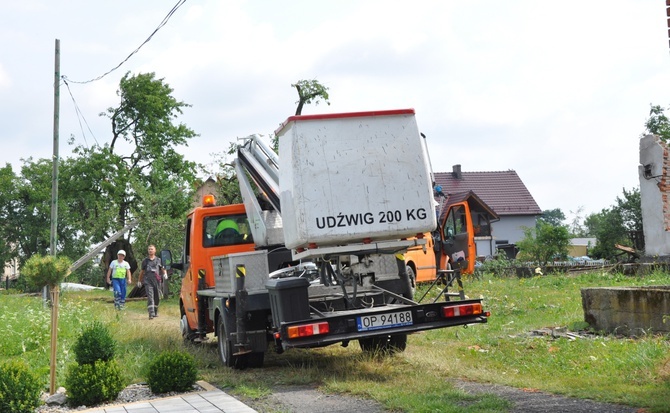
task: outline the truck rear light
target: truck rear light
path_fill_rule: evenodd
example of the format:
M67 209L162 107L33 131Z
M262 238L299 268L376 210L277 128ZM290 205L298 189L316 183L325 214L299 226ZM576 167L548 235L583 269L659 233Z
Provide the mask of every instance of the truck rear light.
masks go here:
M321 323L316 323L293 326L288 327L287 332L290 339L326 334L329 333L329 324L326 322L319 322Z
M442 316L445 318L449 318L462 316L473 315L478 315L483 313L483 311L481 303L475 303L471 304L467 304L452 306L446 306L442 307Z

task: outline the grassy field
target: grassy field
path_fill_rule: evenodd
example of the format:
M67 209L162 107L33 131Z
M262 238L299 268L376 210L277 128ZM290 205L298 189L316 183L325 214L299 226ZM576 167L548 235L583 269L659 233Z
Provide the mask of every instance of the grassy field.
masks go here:
M281 412L263 403L263 398L279 385L315 385L328 392L353 394L377 400L388 409L409 412L504 412L510 408L506 401L492 395L467 395L453 388L448 380L457 379L499 384L645 408L649 412L670 412L670 342L667 337L651 335L635 339L584 333L580 288L598 286L670 285L670 275L661 273L633 277L597 272L579 275L553 275L531 278L497 278L485 275L479 279L465 281L466 292L470 297L481 296L492 315L488 324L429 331L410 336L407 351L391 357L378 357L362 353L356 343L309 350L289 350L280 356L269 350L264 368L239 371L223 368L218 361L215 340L196 346L184 344L178 333L178 298L166 299L161 306L161 317L148 321L144 300L128 302L126 312L116 313L110 301L112 292L63 293L60 305L58 372L59 385L64 381L64 366L74 361L68 350L81 330L95 319L107 324L119 343L119 360L130 382L144 381L144 366L156 354L167 349L185 349L196 356L202 378L249 402L260 411ZM28 362L47 382L49 369L49 310L44 308L39 297L13 295L2 291L0 298L0 354L4 360L15 358ZM564 328L582 333L575 339L533 335L532 331L544 328Z

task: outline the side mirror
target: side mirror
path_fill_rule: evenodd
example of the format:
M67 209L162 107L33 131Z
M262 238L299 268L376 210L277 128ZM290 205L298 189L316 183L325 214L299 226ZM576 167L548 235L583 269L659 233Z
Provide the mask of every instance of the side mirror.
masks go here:
M160 255L161 261L166 269L168 270L172 269L176 269L182 271L183 271L183 263L174 263L172 259L172 255L170 250L161 250Z
M161 261L164 267L168 270L172 268L172 258L171 251L169 250L162 250L161 249L160 254Z

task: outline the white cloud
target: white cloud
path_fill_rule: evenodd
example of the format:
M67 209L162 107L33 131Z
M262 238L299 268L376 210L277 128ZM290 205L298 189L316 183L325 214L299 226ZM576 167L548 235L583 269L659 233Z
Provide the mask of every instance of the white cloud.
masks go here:
M11 81L10 77L6 70L4 68L2 64L0 64L0 90L7 88L9 88Z

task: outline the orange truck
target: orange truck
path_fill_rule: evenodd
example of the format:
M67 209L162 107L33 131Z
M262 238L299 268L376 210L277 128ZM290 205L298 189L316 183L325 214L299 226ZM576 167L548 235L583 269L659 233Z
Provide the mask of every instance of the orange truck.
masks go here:
M279 139L281 159L256 136L247 138L239 145L234 165L244 204L216 206L212 197L205 197L203 205L190 212L186 219L185 240L180 262L175 262L170 251L161 251L166 266L182 270L182 283L180 296L181 332L186 340L205 341L211 333L218 337L218 352L223 364L230 367L262 366L266 350L272 346L279 353L291 348L311 348L357 341L363 351L402 351L406 347L408 334L433 329L487 322L489 314L478 299L421 303L414 301L412 286L402 254L412 247L423 247L426 241L419 235L433 230L437 225L429 168L412 109L289 117L276 133Z
M405 259L408 274L414 283L431 282L436 280L439 276L454 268L460 269L460 274L473 274L477 255L475 236L490 237L491 222L499 219L498 215L476 195L471 191L445 195L441 203L437 230L422 235L427 241L425 246L416 246L410 247L405 255Z

